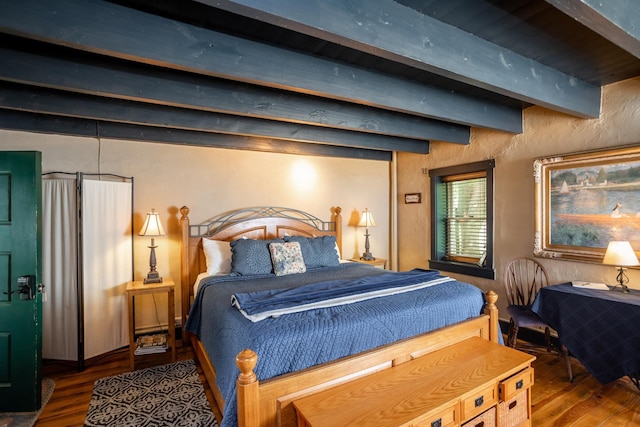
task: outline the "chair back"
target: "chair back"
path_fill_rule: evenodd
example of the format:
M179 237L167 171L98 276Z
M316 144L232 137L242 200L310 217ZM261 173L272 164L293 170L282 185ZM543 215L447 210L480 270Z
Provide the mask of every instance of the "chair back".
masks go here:
M507 299L509 305L524 305L528 306L532 304L539 290L543 287L549 284L548 274L544 266L534 259L526 257L518 257L511 260L505 269L504 276L504 283Z

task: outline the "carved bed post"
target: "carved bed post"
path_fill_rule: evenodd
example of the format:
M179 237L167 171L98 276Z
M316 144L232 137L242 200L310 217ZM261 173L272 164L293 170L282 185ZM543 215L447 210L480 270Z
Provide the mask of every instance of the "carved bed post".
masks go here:
M253 370L256 366L258 357L256 353L249 349L245 349L236 356L236 364L241 372L237 380L237 403L238 427L249 427L258 426L260 417L259 398L259 383L256 375Z
M189 224L190 226L188 215L190 210L186 205L180 208L181 217L179 221L180 227L181 251L181 278L180 276L181 284L181 299L182 339L183 345L184 345L190 342L188 335L184 329L190 306L190 296L189 287L191 286L190 281L190 268L189 239L190 235Z
M485 295L487 303L484 309L484 313L490 315L490 321L489 340L495 342L499 342L499 334L500 334L498 309L496 305L498 298L497 293L490 289Z
M341 258L343 253L342 242L342 224L341 207L337 206L334 210L334 216L333 220L335 223L336 231L335 229L336 237L336 241L340 252Z

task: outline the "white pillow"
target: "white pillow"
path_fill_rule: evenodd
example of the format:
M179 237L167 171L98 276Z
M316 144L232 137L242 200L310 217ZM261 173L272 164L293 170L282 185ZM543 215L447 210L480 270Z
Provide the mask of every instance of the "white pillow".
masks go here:
M213 240L204 238L202 238L202 242L207 268L207 273L212 274L231 274L231 258L232 254L230 244L230 242Z

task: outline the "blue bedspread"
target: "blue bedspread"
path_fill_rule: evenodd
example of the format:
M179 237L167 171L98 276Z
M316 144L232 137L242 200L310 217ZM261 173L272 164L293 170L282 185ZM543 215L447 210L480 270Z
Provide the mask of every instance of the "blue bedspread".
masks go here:
M216 370L218 386L225 400L222 427L235 426L237 422L236 388L235 381L239 372L235 364L235 355L247 347L256 352L259 358L255 371L260 380L299 370L387 344L479 315L484 304L483 294L478 288L466 283L452 281L418 290L346 305L290 314L276 318L270 318L254 323L245 318L231 303L232 294L275 288L287 288L325 281L359 278L363 276L389 274L387 271L356 263L347 263L339 266L310 269L306 273L278 277L274 275L209 278L200 287L184 329L197 335L203 343Z
M232 297L232 305L239 309L243 315L252 321L259 321L269 317L275 317L313 309L324 308L358 302L373 298L378 298L419 289L425 287L453 280L434 270L415 269L410 271L395 273L390 272L382 275L368 276L356 279L345 279L325 281L306 285L283 289L269 289L243 293L235 293Z

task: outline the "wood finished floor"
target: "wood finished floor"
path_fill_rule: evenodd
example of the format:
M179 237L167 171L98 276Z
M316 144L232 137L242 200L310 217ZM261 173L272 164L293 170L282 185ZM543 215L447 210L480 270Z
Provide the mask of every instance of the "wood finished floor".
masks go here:
M573 358L572 367L576 378L573 383L569 383L563 359L552 353L535 353L538 359L534 362L535 378L532 395L533 426L552 426L556 427L573 426L640 426L640 390L626 378L603 386L596 380ZM46 363L43 370L45 376L54 379L56 383L54 393L38 419L35 427L82 426L88 407L95 381L100 378L129 371L128 358L128 351L122 350L89 362L84 372L77 373L75 367L59 363L53 364ZM178 360L194 358L190 348L178 346ZM158 360L146 359L142 367L164 362ZM201 372L201 376L210 402L212 396Z
M54 379L55 383L54 393L40 415L35 426L40 427L83 426L91 397L95 381L101 378L129 372L129 356L128 347L88 361L87 360L84 372L78 373L75 364L45 362L43 368L43 376ZM166 354L150 355L136 359L136 369L143 368L170 362ZM184 347L178 344L176 355L177 360L195 359L191 347ZM197 365L209 402L213 401L212 394L199 365Z

